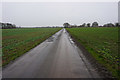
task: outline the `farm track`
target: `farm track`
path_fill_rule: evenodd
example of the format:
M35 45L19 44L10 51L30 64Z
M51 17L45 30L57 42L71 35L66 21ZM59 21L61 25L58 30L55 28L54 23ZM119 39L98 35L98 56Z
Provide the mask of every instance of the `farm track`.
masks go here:
M65 29L63 29L61 30L48 39L46 40L42 43L25 54L17 59L12 63L10 64L5 68L3 68L3 78L101 78L94 68L91 65L88 61L84 56L82 52L74 43Z

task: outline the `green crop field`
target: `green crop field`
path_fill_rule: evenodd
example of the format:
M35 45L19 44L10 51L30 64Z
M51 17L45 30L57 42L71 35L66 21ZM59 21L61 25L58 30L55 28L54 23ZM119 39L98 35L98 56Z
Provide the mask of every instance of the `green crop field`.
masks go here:
M15 59L28 51L34 47L39 44L52 35L61 29L62 28L21 28L17 29L2 29L2 53L3 51L2 56L2 60L3 66L7 64L11 61Z
M118 77L120 78L118 74L120 74L120 70L117 69L120 69L118 66L119 62L118 51L118 43L120 43L120 41L118 41L118 29L119 31L118 27L109 27L111 28L105 27L99 28L95 27L97 28L67 28L67 30L73 38L74 38L84 46L89 53L91 53L91 54L98 62L99 63L102 65L103 65L111 72L113 76Z

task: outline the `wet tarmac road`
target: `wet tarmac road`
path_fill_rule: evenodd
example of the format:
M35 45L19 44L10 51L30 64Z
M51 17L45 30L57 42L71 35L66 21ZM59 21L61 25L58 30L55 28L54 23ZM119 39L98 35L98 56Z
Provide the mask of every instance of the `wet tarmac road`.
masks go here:
M83 55L80 49L77 47L69 36L69 35L64 28L62 30L58 32L54 35L39 45L28 52L17 59L12 63L7 66L7 67L3 69L3 75L2 73L3 78L100 78L100 77L95 70L89 63Z

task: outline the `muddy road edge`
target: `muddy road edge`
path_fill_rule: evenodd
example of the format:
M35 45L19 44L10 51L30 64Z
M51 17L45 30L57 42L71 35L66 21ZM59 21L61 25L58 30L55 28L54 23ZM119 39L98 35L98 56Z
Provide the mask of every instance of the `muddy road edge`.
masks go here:
M94 69L95 68L99 75L104 78L116 78L114 77L113 77L111 72L106 69L102 64L98 63L98 62L85 48L85 47L72 36L67 29L65 30L69 33L68 34L72 39L77 47L80 48L83 54L88 61L91 65ZM79 53L79 55L80 55L80 54ZM87 64L87 63L86 62L86 64Z

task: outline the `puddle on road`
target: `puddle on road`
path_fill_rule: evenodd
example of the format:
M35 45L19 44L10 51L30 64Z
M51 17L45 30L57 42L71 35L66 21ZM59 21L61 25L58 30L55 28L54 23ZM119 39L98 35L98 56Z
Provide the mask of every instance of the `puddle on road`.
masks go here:
M48 38L47 42L53 42L54 40L54 36L53 36L49 38Z
M72 38L70 36L68 32L64 29L64 34L65 32L68 37L68 41L69 40L71 44L74 44L74 42Z
M61 29L60 31L59 31L46 40L46 42L54 42L58 37L62 31Z

